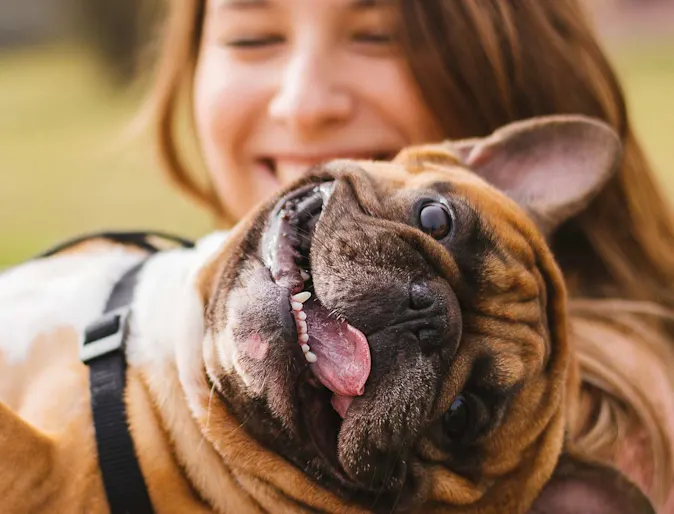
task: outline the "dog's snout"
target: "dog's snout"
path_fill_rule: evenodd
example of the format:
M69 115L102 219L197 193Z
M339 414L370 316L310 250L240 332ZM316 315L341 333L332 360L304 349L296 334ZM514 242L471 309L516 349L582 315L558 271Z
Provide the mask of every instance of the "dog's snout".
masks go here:
M450 328L452 323L446 320L436 319L432 319L414 332L414 335L423 353L440 352L443 358L447 360L451 359L455 352L457 342L453 332Z
M441 352L444 358L451 358L455 352L459 335L457 331L461 325L459 309L454 295L436 287L431 287L428 283L415 281L409 285L409 317L414 319L412 331L419 344L421 349L424 353L435 352Z
M419 330L416 335L423 350L427 351L439 348L443 346L443 342L442 333L440 330L431 328L424 328Z

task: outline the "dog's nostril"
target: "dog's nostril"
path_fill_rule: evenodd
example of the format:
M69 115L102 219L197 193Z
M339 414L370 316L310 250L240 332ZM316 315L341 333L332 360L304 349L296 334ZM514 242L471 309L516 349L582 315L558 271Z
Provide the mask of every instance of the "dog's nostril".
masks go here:
M429 329L422 329L418 331L417 335L419 342L423 348L437 347L441 345L441 338L439 333L437 330Z
M435 293L425 284L420 282L413 282L410 286L409 290L410 304L411 308L417 310L425 309L430 307L435 303L436 297Z

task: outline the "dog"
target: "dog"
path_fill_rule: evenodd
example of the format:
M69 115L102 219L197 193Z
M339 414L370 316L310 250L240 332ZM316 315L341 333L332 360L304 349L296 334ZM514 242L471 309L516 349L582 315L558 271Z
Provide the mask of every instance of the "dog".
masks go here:
M579 116L555 116L515 122L484 138L410 147L389 162L338 160L315 167L310 174L257 209L230 231L206 235L193 249L173 248L150 253L144 245L109 237L88 238L4 272L0 282L0 513L116 511L103 468L93 377L81 359L89 325L100 316L123 275L138 268L125 334L122 431L128 435L152 509L157 512L402 512L594 514L655 512L644 495L616 470L577 454L565 438L567 387L572 352L567 340L565 283L545 240L554 228L584 207L613 174L620 155L620 140L606 124Z

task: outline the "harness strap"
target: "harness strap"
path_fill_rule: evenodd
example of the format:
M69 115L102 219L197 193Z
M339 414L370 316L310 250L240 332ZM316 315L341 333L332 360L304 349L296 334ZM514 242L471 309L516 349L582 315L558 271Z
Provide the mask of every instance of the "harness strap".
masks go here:
M124 394L126 385L126 370L125 347L129 327L128 323L137 279L149 257L127 271L114 286L106 304L103 314L86 328L80 352L80 359L90 367L90 393L99 464L111 514L150 514L154 512L145 481L137 459L132 438L129 432ZM147 241L148 235L159 235L154 233L94 235L139 246L152 254L159 250ZM191 242L162 234L158 236L176 242L185 247L194 246ZM61 249L86 240L82 238L60 245Z
M62 242L39 254L34 258L42 258L51 256L76 245L94 239L104 239L118 243L135 246L150 252L155 252L161 250L153 243L152 238L167 241L181 246L187 248L193 247L194 243L179 236L159 231L128 231L126 232L101 232L88 234Z
M86 328L81 358L90 368L90 390L99 464L111 513L154 513L144 479L137 460L132 439L128 429L124 395L126 383L126 364L124 350L130 312L130 306L137 277L146 260L127 271L115 285L106 305L103 316Z

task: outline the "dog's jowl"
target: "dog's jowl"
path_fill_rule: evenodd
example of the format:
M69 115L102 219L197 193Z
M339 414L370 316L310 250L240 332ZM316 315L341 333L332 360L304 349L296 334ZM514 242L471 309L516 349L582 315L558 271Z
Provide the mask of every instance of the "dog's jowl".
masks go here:
M0 512L108 512L115 499L110 497L110 473L101 473L104 447L92 402L87 367L80 359L85 328L101 314L121 277L139 263L124 339L125 378L124 402L132 449L155 512L265 512L638 513L653 512L646 498L620 472L575 453L565 440L567 376L575 361L567 340L564 282L545 240L549 233L588 203L613 173L620 151L617 136L602 123L579 117L550 117L515 123L486 138L407 148L391 162L335 161L322 165L227 232L211 234L191 249L168 249L150 254L142 246L100 236L4 272L0 283Z

